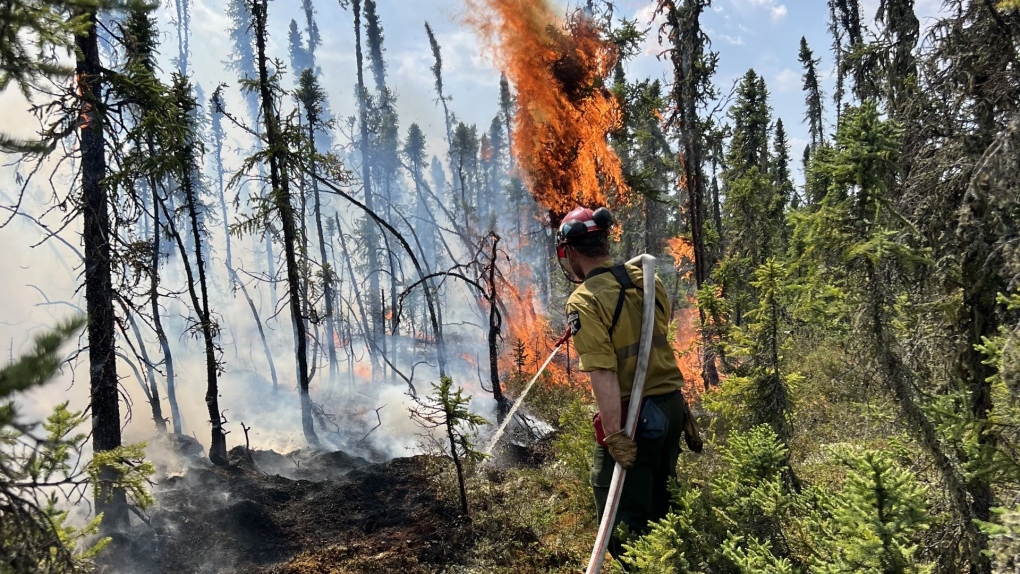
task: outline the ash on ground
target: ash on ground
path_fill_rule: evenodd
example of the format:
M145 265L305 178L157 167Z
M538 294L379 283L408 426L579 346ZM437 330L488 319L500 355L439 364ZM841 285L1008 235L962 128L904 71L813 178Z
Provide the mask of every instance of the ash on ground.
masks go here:
M315 572L401 572L408 574L433 570L430 565L458 563L470 541L470 530L455 505L436 497L427 486L423 473L428 460L421 456L373 462L338 451L325 453L301 450L286 454L237 448L231 450L229 467L214 467L192 453L177 459L177 464L161 463L161 476L152 490L159 504L147 512L146 522L116 536L105 553L101 571L122 574L244 573L303 574ZM187 444L174 446L180 453Z
M524 408L514 414L514 420L509 423L503 435L492 451L492 459L490 466L500 468L523 465L528 466L538 466L548 461L553 457L552 442L556 435L556 429L552 426L539 418L529 413ZM492 440L492 436L488 436L481 442L485 443Z

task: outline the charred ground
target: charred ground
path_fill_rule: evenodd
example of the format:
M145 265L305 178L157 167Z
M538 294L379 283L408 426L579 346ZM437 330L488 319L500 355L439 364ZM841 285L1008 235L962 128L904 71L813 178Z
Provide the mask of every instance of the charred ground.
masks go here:
M472 539L471 529L454 504L437 496L433 489L427 488L426 469L437 461L425 456L393 459L387 462L372 462L340 452L320 453L298 451L285 456L272 451L250 451L240 447L230 450L230 466L195 465L182 472L163 477L153 489L159 504L150 514L148 523L115 538L102 570L106 572L168 574L208 572L308 573L315 572L424 572L457 562Z

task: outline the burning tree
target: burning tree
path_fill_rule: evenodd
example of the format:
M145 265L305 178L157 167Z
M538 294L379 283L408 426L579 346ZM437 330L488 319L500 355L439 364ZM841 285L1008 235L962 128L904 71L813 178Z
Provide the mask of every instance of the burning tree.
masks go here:
M605 205L610 191L615 193L617 202L628 194L619 159L607 143L607 135L619 126L622 118L618 103L603 83L610 75L617 59L616 45L602 36L602 30L580 11L563 21L557 14L548 2L521 2L510 0L467 0L472 12L469 21L493 47L497 62L517 88L517 95L513 147L517 163L525 175L533 197L555 217L561 216L577 205Z

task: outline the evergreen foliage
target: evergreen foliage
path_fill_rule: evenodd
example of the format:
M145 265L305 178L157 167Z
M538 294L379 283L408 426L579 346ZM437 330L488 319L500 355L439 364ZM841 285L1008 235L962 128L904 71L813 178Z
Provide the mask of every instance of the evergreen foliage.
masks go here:
M66 402L58 405L42 425L44 436L36 434L36 425L19 421L14 399L18 393L43 385L55 376L63 361L58 354L60 346L82 329L85 320L76 318L64 322L52 331L37 336L33 350L0 369L0 512L0 524L0 572L79 573L93 570L93 560L109 542L109 538L96 538L103 515L98 515L78 527L72 526L67 505L91 483L99 497L100 475L114 470L116 487L128 492L130 500L143 508L154 502L147 489L147 479L154 471L153 465L144 461L143 445L134 445L97 453L91 461L82 465L81 452L87 437L77 430L88 419L83 413L70 411Z
M805 93L805 102L806 108L805 119L809 125L810 144L812 148L819 146L823 141L824 135L823 114L824 110L822 102L823 96L819 83L817 67L821 60L815 58L804 37L801 37L798 58L804 68L803 83L803 89Z
M412 419L428 431L439 429L444 436L442 440L428 434L431 440L454 461L457 476L462 514L468 516L469 512L465 483L468 468L484 459L484 453L475 447L474 440L478 427L490 424L485 418L469 411L471 396L465 395L462 388L458 387L454 390L452 379L444 376L438 384L433 383L433 393L424 398L415 398L415 406L409 408Z
M836 483L795 492L783 484L788 452L769 427L762 425L745 432L734 431L720 451L725 466L716 469L709 484L702 487L682 477L674 494L674 509L646 535L627 544L624 563L642 572L709 572L770 573L929 572L932 565L916 556L918 542L929 524L926 491L914 475L884 453L841 446L829 450L829 462L842 468L845 475Z

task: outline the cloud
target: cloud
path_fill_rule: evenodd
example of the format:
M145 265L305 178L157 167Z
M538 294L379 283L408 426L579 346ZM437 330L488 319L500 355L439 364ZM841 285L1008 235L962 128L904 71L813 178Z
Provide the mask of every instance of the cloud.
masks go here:
M652 22L655 17L657 12L656 5L652 3L648 3L637 10L634 15L634 19L637 20L639 25L646 25Z
M736 35L736 36L718 32L711 28L705 27L704 31L708 36L714 39L720 39L729 45L738 46L743 46L745 43L742 35Z
M743 46L745 43L742 36L731 36L727 34L719 34L719 37L729 45L739 46Z
M777 2L777 0L734 0L739 9L741 3L746 3L750 8L764 9L768 10L772 21L775 23L782 21L787 15L788 11L786 5Z
M798 91L800 88L800 84L801 76L795 71L789 68L784 68L775 76L774 83L777 91L781 93L790 93Z

